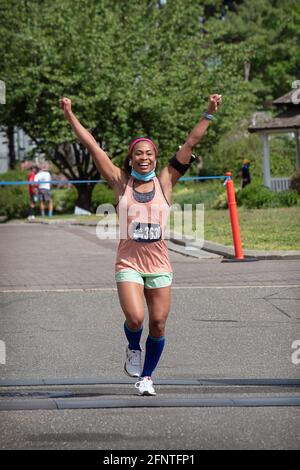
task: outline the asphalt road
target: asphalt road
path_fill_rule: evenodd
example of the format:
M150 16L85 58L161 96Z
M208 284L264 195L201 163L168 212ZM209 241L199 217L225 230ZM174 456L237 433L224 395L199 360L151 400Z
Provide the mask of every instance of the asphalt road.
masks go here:
M149 398L137 397L132 381L123 374L125 340L122 329L123 318L118 302L113 275L116 240L98 240L92 227L57 225L0 225L1 246L0 301L0 339L6 345L6 364L1 364L0 411L0 449L230 449L295 449L300 447L300 412L299 403L300 365L294 362L299 356L293 347L300 338L300 277L299 260L262 261L249 263L224 263L218 258L191 258L175 252L170 253L175 275L165 351L154 377L158 396ZM148 335L146 323L143 339Z

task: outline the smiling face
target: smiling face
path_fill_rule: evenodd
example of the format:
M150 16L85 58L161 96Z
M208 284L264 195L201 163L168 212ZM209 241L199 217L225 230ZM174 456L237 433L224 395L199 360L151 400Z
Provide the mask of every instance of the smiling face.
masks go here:
M148 173L154 169L156 165L156 156L154 148L149 142L145 141L141 141L135 145L133 150L131 159L132 163L132 167L138 172L142 174Z

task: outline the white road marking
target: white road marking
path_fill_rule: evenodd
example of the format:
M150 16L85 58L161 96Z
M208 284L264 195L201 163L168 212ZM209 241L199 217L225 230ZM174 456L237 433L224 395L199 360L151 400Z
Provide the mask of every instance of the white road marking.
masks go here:
M117 287L112 287L86 288L64 288L42 289L44 288L36 289L0 289L0 293L21 293L48 292L57 292L61 293L68 292L86 292L117 291ZM257 285L223 286L218 285L214 286L172 286L172 290L197 289L249 289L253 288L257 289L268 288L299 288L300 286L299 284L293 285L289 284L279 285Z

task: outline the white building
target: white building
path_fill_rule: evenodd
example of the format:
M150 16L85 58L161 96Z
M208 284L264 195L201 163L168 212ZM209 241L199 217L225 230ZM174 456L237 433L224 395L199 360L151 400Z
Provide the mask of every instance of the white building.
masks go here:
M16 157L16 161L19 162L24 161L28 152L36 147L34 143L26 133L22 129L15 127L14 130L14 145ZM0 131L0 174L5 172L9 170L9 151L8 138L2 127Z
M263 171L264 185L269 188L276 191L284 190L288 190L290 186L290 176L284 175L280 178L271 178L270 161L269 136L278 133L284 133L293 134L295 139L295 167L297 171L300 171L300 90L299 86L300 82L296 80L294 89L274 101L272 103L280 109L280 113L274 117L271 117L261 122L254 121L248 128L249 133L256 133L261 136L263 143L263 157L262 161Z

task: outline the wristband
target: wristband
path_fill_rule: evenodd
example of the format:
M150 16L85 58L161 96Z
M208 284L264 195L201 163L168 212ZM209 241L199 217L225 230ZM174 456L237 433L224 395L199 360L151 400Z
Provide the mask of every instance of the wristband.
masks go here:
M213 120L214 118L215 117L211 114L207 112L204 112L203 117L209 120Z

